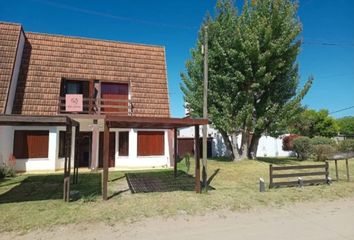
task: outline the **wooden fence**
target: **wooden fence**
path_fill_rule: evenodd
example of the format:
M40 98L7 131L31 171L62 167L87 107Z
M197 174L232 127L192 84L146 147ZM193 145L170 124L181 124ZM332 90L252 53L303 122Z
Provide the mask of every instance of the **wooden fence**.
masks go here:
M328 162L323 163L325 164L307 165L285 166L274 166L270 163L269 171L270 181L269 186L270 188L282 186L298 186L316 184L325 183L329 183L329 175ZM274 182L274 179L282 179L283 181ZM312 177L309 179L302 179L302 177L307 177L305 178ZM314 176L317 178L312 178Z

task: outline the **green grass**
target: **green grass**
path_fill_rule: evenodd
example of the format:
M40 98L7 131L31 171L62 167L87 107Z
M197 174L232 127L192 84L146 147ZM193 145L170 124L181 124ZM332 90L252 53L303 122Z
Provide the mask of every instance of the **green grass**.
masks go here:
M62 174L40 175L20 175L11 179L0 180L0 232L7 231L26 231L51 227L60 224L80 223L101 221L111 224L136 221L146 217L163 216L171 216L189 214L202 214L223 209L229 209L235 211L240 211L263 207L275 207L292 204L296 202L317 201L327 201L339 198L354 197L354 181L347 182L345 176L345 166L343 161L339 163L339 175L343 180L329 185L310 186L302 188L281 188L268 190L264 193L258 193L258 183L259 177L263 177L268 184L269 163L278 164L313 164L313 162L299 162L288 158L280 159L263 158L264 159L235 162L215 159L208 161L208 172L209 176L217 172L210 185L215 189L205 194L197 194L192 191L173 191L131 194L124 194L116 187L126 181L124 173L116 171L109 174L109 195L113 196L109 201L101 201L101 173L79 173L79 185L72 185L72 190L78 190L82 198L69 204L62 201L62 182L63 178ZM173 170L153 170L150 175L158 177L162 171L164 176L172 176L165 181L173 182ZM350 160L350 170L354 180L354 161ZM335 175L332 162L329 175L334 179ZM193 174L194 161L192 159L189 174ZM176 182L183 184L184 180L180 174ZM179 165L179 169L186 169L183 160Z

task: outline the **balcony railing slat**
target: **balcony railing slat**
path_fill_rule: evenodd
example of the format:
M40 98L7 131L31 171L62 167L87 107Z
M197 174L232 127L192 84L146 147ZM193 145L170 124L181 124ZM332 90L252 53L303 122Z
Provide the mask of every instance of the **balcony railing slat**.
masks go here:
M59 97L58 105L59 111L59 113L63 113L68 114L72 113L77 114L113 114L126 115L131 116L133 112L133 108L131 100L115 99L93 98L83 98L83 111L77 112L70 112L66 111L66 101L65 97Z

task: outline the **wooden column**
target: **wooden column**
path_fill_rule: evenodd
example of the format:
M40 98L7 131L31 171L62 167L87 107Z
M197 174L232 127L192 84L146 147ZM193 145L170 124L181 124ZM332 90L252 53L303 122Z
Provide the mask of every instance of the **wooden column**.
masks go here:
M174 176L176 179L177 175L177 165L178 155L177 142L178 144L177 139L177 130L178 129L174 128L174 156L173 154L174 158Z
M196 193L200 193L201 192L200 175L200 155L199 138L199 125L195 125L195 132L194 147L195 153L194 151L195 159L195 189Z
M338 167L337 161L335 158L335 166L336 178L337 182L339 180Z
M108 124L105 119L104 122L104 126L103 153L103 165L102 184L102 194L103 200L107 200L108 198L107 191L108 193L108 172L109 154L109 128Z
M74 138L75 143L75 147L74 162L74 176L73 183L76 184L78 183L78 175L79 155L79 151L78 147L79 143L79 130L80 132L79 126L75 126L75 140Z
M70 200L70 178L71 158L71 138L70 139L69 136L71 137L72 134L72 126L73 125L69 124L66 126L65 139L65 149L64 147L65 152L64 171L64 180L63 195L63 199L65 202L69 202Z

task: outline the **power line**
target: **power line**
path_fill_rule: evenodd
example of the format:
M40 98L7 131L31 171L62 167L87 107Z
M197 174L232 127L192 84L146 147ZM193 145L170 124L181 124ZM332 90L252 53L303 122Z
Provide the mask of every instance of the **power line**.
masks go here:
M188 30L194 30L199 29L196 27L184 25L167 24L158 22L150 21L122 16L115 15L108 13L93 10L81 8L55 2L44 0L31 0L33 1L44 4L49 5L53 7L59 8L82 13L99 16L118 20L136 23L155 26L172 28Z
M354 106L350 106L350 107L345 108L331 112L329 113L332 114L344 111L354 108Z
M315 45L319 46L334 47L354 47L354 43L346 43L332 42L322 41L318 41L304 40L302 43L306 45Z

